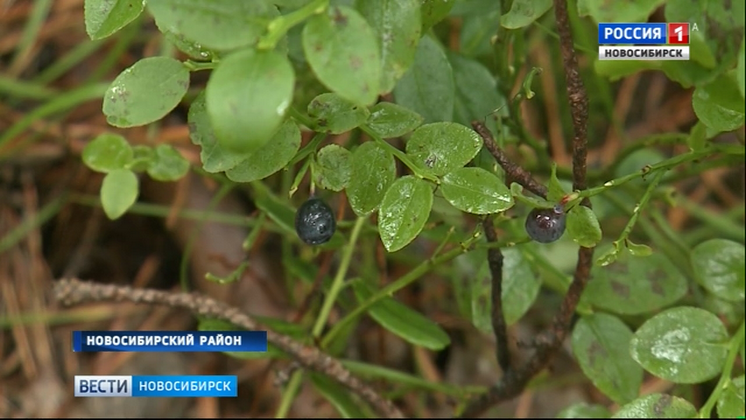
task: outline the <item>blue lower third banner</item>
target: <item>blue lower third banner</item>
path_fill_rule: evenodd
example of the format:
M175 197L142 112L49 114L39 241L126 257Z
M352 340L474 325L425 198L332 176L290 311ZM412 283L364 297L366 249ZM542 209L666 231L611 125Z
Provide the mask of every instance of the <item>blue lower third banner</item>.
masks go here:
M74 397L237 397L237 376L206 375L146 376L76 375L74 381Z
M74 331L72 335L72 347L74 352L267 352L267 331L119 331Z

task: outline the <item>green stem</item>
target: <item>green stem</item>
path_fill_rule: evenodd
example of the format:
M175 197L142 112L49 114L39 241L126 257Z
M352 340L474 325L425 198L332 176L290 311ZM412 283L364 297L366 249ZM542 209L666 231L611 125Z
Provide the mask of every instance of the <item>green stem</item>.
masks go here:
M50 88L38 83L21 80L11 77L0 75L0 92L8 95L13 98L22 99L43 100L47 100L59 94L59 93L56 89Z
M289 109L289 113L291 117L301 124L312 130L316 129L316 124L312 119L295 108L292 105Z
M617 240L613 243L617 249L626 241L634 227L642 211L647 204L653 192L661 180L666 171L661 171L656 174L656 176L648 187L638 203L633 210L632 215L624 229Z
M327 321L332 308L338 296L344 285L344 279L348 270L360 231L366 220L364 217L359 217L356 222L353 228L348 245L344 251L339 269L334 279L331 287L327 295L315 324L312 330L312 334L315 338L320 336Z
M215 68L218 62L200 62L191 60L187 60L182 63L192 72L203 70L211 70Z
M347 246L344 251L340 265L314 326L311 333L315 337L319 337L326 323L339 294L344 286L344 280L351 262L359 234L366 220L364 217L359 217L354 226ZM303 371L299 369L292 376L287 388L283 394L280 406L275 418L284 418L290 409L294 397L300 387Z
M329 0L315 0L293 12L279 17L270 22L268 26L268 33L257 44L258 49L272 50L283 36L294 26L304 21L313 15L321 13L329 7Z
M312 139L304 148L300 150L287 166L291 166L302 160L314 152L315 152L319 145L326 137L326 133L317 133Z
M720 378L717 385L708 399L700 410L699 415L700 418L711 418L711 412L730 379L732 369L739 351L741 345L744 339L746 323L742 322L737 333L731 338L729 345L729 352Z
M274 418L285 418L290 410L293 401L300 387L304 371L299 369L293 373L286 389L282 396L281 402L277 412Z
M415 176L421 179L429 180L437 185L440 185L440 180L431 173L423 171L423 168L417 165L403 152L384 140L377 134L366 126L364 125L359 127L377 143L386 149L409 168Z
M402 289L415 281L434 267L449 261L469 251L471 246L478 237L478 232L459 246L448 251L437 257L432 257L422 263L403 276L383 288L357 307L338 322L334 326L324 337L321 342L321 347L326 347L344 328L348 324L353 321L360 315L373 305L383 298L392 296L396 292Z
M47 204L31 218L27 218L0 239L0 254L6 251L26 237L31 231L38 228L55 216L68 201L67 195L63 195L56 198Z

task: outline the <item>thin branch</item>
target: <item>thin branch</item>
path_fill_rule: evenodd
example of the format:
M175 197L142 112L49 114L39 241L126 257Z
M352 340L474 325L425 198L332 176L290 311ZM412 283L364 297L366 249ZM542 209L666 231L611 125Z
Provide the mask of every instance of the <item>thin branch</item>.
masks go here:
M570 330L572 318L583 291L588 281L593 258L593 248L580 247L578 254L578 260L572 282L551 327L536 340L534 353L528 361L518 369L508 371L496 385L468 405L461 417L477 417L496 404L514 398L522 393L529 381L551 361ZM567 11L566 0L553 0L558 30L560 37L560 46L563 58L574 131L573 148L573 190L582 190L586 188L588 97L581 79L573 46ZM525 172L511 167L511 171L505 170L512 176L524 176ZM497 153L489 149L490 142L485 141L485 145L500 163ZM522 182L521 178L516 178L525 188L537 193ZM588 200L584 200L583 205L591 206ZM472 124L477 131L485 138L476 125Z
M491 291L492 311L491 315L493 331L496 339L496 356L499 364L503 372L507 372L511 369L510 356L508 342L507 325L504 316L502 298L502 279L503 257L500 248L490 248L487 252L488 263L491 274ZM487 217L482 222L486 238L488 242L493 243L497 242L497 234L495 230L494 224L491 218Z
M484 145L493 156L506 173L508 185L511 182L516 182L533 193L543 198L547 197L547 188L533 178L532 174L511 160L502 149L500 149L491 133L484 124L479 121L473 121L472 126L477 133L483 138Z
M382 416L388 418L403 418L402 413L389 401L383 398L375 391L352 374L337 360L315 348L304 345L287 336L272 331L263 326L250 316L243 313L238 309L197 293L177 293L148 289L135 289L125 286L107 285L73 279L62 279L54 284L54 295L57 300L67 305L72 305L89 302L111 301L118 302L125 301L187 309L196 315L224 320L246 330L266 330L268 342L289 354L304 367L329 376L359 396L369 404Z

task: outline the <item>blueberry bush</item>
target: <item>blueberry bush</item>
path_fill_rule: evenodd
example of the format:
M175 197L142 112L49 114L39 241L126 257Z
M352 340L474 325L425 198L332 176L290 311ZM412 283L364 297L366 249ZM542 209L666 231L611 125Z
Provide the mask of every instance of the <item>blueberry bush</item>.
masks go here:
M321 252L335 255L335 274L322 283L323 300L308 323L266 318L266 326L344 357L346 341L364 315L414 347L440 352L453 340L445 327L396 297L397 292L414 285L428 271L440 274L451 292L439 308L471 324L489 345L495 322L490 250L501 250L501 316L508 327L519 325L532 307L556 303L571 287L577 249L596 249L568 337L575 363L608 403L570 405L558 417L732 417L744 415L744 67L744 3L697 0L568 1L571 34L589 101L587 157L587 188L573 189L573 144L572 105L568 105L553 2L549 0L150 0L85 0L85 25L91 40L105 39L129 26L152 20L162 35L165 54L143 58L121 72L104 93L102 111L111 127L126 128L155 124L179 106L188 106L189 137L200 153L200 165L191 165L172 145L133 146L120 134L101 134L86 146L81 158L90 169L106 174L100 192L101 205L110 219L120 218L138 201L140 177L173 182L192 172L247 190L258 208L245 249L251 249L259 231L271 229L287 244L281 257L290 287L300 281L310 287L318 269L314 260ZM690 61L603 61L596 55L598 22L644 22L652 20L698 24L691 34ZM684 127L662 122L644 137L633 135L623 117L637 113L617 97L626 81L657 76L684 92L674 103L696 117ZM382 381L391 399L407 391L448 395L455 400L455 416L487 390L431 382L418 374L352 361L345 366L359 376ZM688 196L693 181L712 168L737 169L739 202L729 211L718 215ZM321 374L304 377L346 417L371 415L349 391ZM414 268L382 284L384 269L373 256L382 245L387 260L408 261ZM304 376L297 371L285 386L279 416L285 415ZM697 225L682 230L673 227L667 215L674 207L688 211ZM542 183L543 196L516 179L516 165ZM646 392L641 387L647 377L671 383L663 392ZM231 324L203 318L202 330L231 329ZM229 354L239 358L284 358L272 345L266 355ZM525 121L524 108L535 109L547 121ZM494 148L512 157L515 167L495 160ZM484 220L493 223L498 240L482 233ZM192 84L196 73L207 73L206 83ZM240 281L242 266L232 276L215 281ZM342 316L330 325L330 313L337 306ZM343 216L331 208L351 209Z

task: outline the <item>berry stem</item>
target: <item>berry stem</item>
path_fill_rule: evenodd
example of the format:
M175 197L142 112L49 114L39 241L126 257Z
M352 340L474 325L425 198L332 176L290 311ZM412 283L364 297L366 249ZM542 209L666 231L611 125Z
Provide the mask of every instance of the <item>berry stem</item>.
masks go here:
M283 36L294 26L301 23L313 15L321 13L329 7L329 0L314 0L308 4L290 13L276 18L270 22L267 29L267 33L258 43L256 48L263 49L272 50Z

